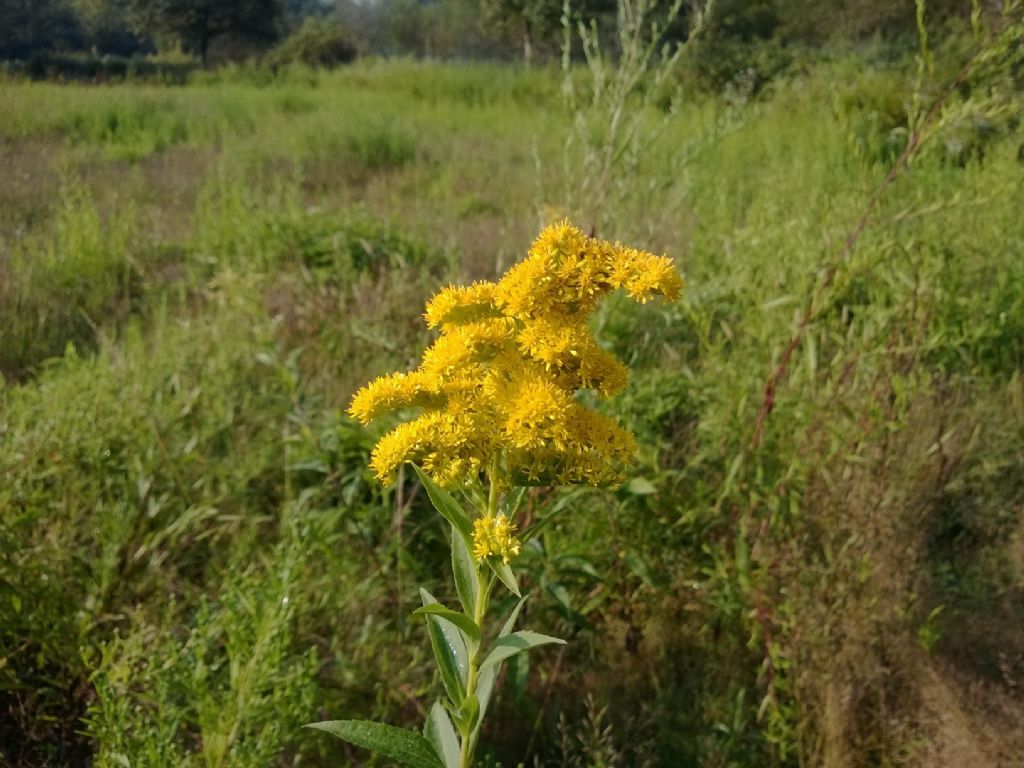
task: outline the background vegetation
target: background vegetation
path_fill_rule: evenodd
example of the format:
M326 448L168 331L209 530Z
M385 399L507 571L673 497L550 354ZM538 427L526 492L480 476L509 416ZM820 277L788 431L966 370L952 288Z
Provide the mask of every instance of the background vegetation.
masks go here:
M527 63L560 58L563 3L558 0L3 0L0 4L0 60L29 62L32 75L54 78L121 78L128 60L191 57L196 65L260 59L296 33L301 39L290 43L292 50L313 39L308 24L315 21L322 35L333 34L364 54L397 55L450 59L524 59ZM709 66L732 68L747 58L749 43L769 41L776 47L815 45L834 40L914 39L916 26L916 2L905 0L716 0L714 17L705 32ZM992 15L999 12L1000 0L929 0L927 9L932 23L970 19L973 7ZM569 4L575 18L598 23L611 38L618 0L574 0ZM670 28L668 39L685 40L702 3L683 2L680 17ZM314 55L306 63L317 66L349 62L348 58L328 62ZM646 5L668 9L676 0L644 0ZM111 70L102 65L104 60L120 63ZM92 64L92 69L80 70L83 58ZM137 70L145 65L135 60Z
M382 490L365 469L374 437L342 414L352 390L368 378L412 363L426 340L422 302L444 282L494 276L520 257L541 225L565 214L603 235L675 255L689 280L685 300L672 307L611 302L598 319L599 336L634 369L630 389L609 406L641 438L641 464L618 492L544 489L531 494L529 515L560 514L518 562L536 628L571 640L504 675L486 738L489 764L564 766L1014 766L1024 764L1024 221L1019 213L1024 169L1020 36L991 14L971 29L942 27L937 11L929 49L896 39L798 46L772 33L741 46L714 26L671 75L627 93L628 134L608 131L615 96L584 70L434 63L366 59L335 73L301 66L235 67L191 75L185 89L138 81L107 88L7 80L0 83L0 614L0 763L18 766L253 766L366 764L367 757L299 726L314 720L357 716L413 724L435 688L414 586L445 596L445 533L413 479ZM921 139L908 167L869 205L903 149ZM704 53L720 43L739 65L716 70Z

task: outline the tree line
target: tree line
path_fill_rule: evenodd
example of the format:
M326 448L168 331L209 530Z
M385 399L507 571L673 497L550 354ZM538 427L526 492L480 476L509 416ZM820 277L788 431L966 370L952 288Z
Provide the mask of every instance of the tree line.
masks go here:
M216 52L218 58L247 58L264 51L310 22L346 34L364 53L459 58L544 58L557 54L564 8L559 0L252 0L0 0L0 59L24 59L41 52L87 51L128 56L175 49L206 61ZM914 34L915 0L716 0L706 34L713 39L742 43L767 39L813 43L837 37ZM616 0L572 0L572 12L584 22L614 23ZM929 0L930 18L970 14L971 0ZM688 27L685 16L671 33L684 38Z

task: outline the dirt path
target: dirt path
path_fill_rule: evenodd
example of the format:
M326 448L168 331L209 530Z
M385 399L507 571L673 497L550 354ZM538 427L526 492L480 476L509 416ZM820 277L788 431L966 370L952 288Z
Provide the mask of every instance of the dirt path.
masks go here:
M938 659L927 657L921 663L921 709L919 715L923 734L928 742L912 752L911 765L932 768L1024 768L1024 697L1019 685L1002 685L971 678Z

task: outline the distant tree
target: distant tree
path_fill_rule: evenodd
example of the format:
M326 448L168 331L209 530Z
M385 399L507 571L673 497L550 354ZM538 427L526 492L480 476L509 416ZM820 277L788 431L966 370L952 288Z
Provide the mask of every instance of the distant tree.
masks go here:
M332 0L330 14L349 30L363 52L387 55L407 55L449 58L507 58L509 54L521 50L523 28L517 17L493 15L486 5L491 0ZM551 18L557 23L545 29L548 36L536 39L544 45L556 40L557 24L561 11L561 0L550 0Z
M426 46L431 55L443 58L483 58L500 56L503 51L502 40L489 34L481 24L479 0L445 0L424 6L424 33L427 38Z
M521 37L523 58L527 64L531 63L538 40L551 37L559 28L562 14L562 4L551 0L483 0L484 23L504 28Z
M317 18L322 18L328 15L336 8L336 4L331 0L286 0L286 11L290 20L297 25L301 25L302 20L310 17Z
M285 8L280 0L127 0L128 10L138 30L152 37L169 36L177 38L186 49L199 54L205 64L211 42L222 36L269 43L278 38Z
M426 37L423 33L424 7L420 0L385 0L387 1L368 4L376 7L380 17L378 22L383 30L385 47L388 53L414 54L420 56L429 54Z
M65 0L0 0L0 59L11 59L26 58L38 51L77 47L80 43L81 33L74 14Z
M151 44L136 34L126 18L126 10L127 0L71 0L71 5L82 31L83 47L96 50L100 53L111 53L126 56L152 49Z
M482 0L481 16L484 24L520 36L524 61L529 65L539 47L557 47L561 32L564 9L563 3L558 0ZM603 28L614 27L617 4L617 0L571 0L569 10L573 23L582 22L588 24L593 21Z
M706 35L713 39L727 38L744 42L767 39L773 36L780 22L777 7L778 3L773 0L716 0L709 18Z
M300 63L313 67L330 68L349 63L357 57L358 52L355 44L344 27L338 23L306 17L302 25L266 55L264 62L275 68L289 64Z
M810 43L820 43L833 39L857 40L877 35L882 37L916 39L916 18L914 1L894 2L890 0L770 0L757 0L754 15L764 20L773 15L779 26L773 32L775 36L787 40L797 40ZM926 16L930 24L939 24L952 17L969 18L973 4L965 0L926 0ZM743 3L732 0L731 5L741 7L740 18L750 22L754 17L743 12ZM983 0L981 6L983 10L991 10L993 3Z

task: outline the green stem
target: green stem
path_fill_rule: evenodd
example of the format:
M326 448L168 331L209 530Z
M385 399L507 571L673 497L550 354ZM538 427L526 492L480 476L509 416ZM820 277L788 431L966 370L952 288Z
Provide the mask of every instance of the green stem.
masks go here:
M482 628L486 611L492 580L485 577L482 567L478 567L476 571L477 583L477 595L475 603L473 621ZM468 728L462 733L462 739L460 757L460 768L471 768L476 745L476 736L479 731L479 722ZM480 654L479 643L469 658L466 692L467 700L476 696L479 678Z
M491 462L488 475L489 489L487 515L492 517L497 513L499 484L497 481L497 477L500 465L500 454L496 453Z
M489 577L487 563L476 563L477 590L472 620L482 629L487 609L490 591L494 579ZM471 768L479 730L479 721L471 727L467 727L463 730L460 754L460 768ZM477 695L481 649L479 643L473 650L469 660L466 689L466 696L469 700ZM490 468L487 516L492 516L497 513L499 484L495 480L499 459L495 457Z

